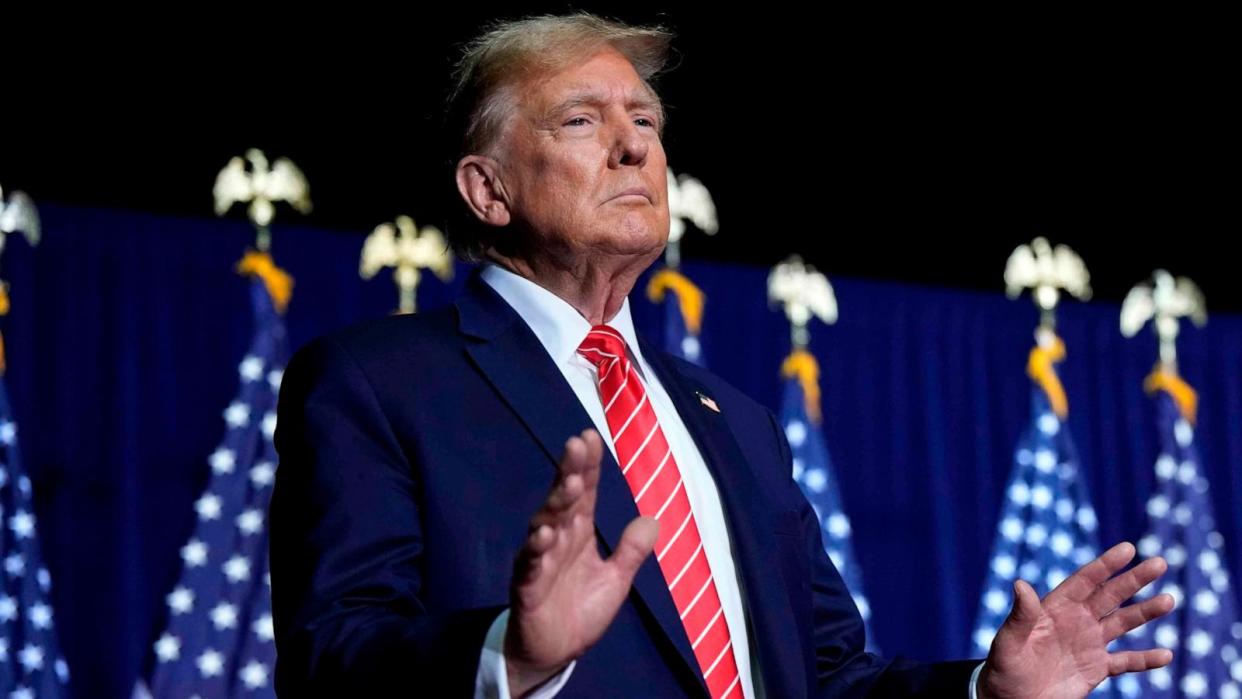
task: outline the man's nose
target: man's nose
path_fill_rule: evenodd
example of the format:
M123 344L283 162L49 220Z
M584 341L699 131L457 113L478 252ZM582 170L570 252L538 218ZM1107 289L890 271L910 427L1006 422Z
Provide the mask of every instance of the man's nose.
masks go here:
M614 141L609 160L609 167L616 168L624 165L641 166L646 160L649 149L649 143L639 128L627 117L616 130L614 137Z

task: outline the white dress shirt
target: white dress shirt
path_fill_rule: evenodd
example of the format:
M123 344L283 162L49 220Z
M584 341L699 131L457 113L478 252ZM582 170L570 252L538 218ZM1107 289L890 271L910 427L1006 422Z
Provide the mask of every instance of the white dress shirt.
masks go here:
M626 340L629 358L638 372L679 469L717 589L730 635L745 699L755 699L745 614L725 516L716 487L708 467L659 379L646 362L640 350L626 298L617 314L606 322ZM576 351L592 326L573 306L543 287L497 265L487 265L481 276L523 319L556 364L615 458L616 454L598 390L596 367ZM482 651L476 685L476 697L509 697L502 645L508 617L507 610L493 623ZM576 660L530 695L538 699L552 697L564 686L573 670Z

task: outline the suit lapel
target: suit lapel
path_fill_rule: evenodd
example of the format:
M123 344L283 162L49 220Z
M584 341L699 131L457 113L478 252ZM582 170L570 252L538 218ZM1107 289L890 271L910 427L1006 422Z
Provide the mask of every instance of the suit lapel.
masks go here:
M701 397L713 398L707 388L680 371L672 361L640 338L643 355L656 373L699 449L714 479L724 508L738 573L742 582L748 617L752 626L766 693L773 697L807 696L801 661L802 652L796 635L790 632L797 627L780 572L782 568L776 556L779 546L768 524L772 517L771 504L742 453L723 413L709 408Z
M472 360L541 446L554 470L562 454L567 439L594 425L561 372L529 327L476 273L468 284L464 296L456 303L462 332L479 340L465 349ZM706 688L679 615L654 556L650 556L641 566L633 584L634 591L675 648L685 669L696 677L705 694ZM627 483L610 451L605 448L596 506L596 530L608 552L614 551L626 526L639 515Z

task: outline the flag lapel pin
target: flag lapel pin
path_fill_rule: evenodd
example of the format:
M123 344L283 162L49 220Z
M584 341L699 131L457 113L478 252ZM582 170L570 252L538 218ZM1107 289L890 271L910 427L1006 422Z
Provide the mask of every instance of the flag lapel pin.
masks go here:
M696 391L696 393L702 405L716 413L722 412L716 402L711 398L703 394Z

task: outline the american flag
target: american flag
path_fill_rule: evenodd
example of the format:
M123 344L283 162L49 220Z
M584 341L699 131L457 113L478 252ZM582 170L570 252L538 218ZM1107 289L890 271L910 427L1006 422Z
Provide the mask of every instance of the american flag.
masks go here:
M808 401L804 381L817 382L818 369L812 356L804 350L796 350L786 362L786 378L781 411L781 422L792 451L793 476L814 509L820 523L824 546L836 569L840 572L865 623L869 625L871 614L869 603L863 592L861 569L853 552L850 521L843 509L841 494L833 472L832 464L820 423L818 394ZM867 648L873 651L878 650L868 627ZM803 372L792 370L798 366L804 367Z
M1160 581L1139 594L1143 599L1165 592L1175 597L1175 609L1161 620L1132 631L1126 641L1135 647L1166 647L1174 650L1173 664L1139 675L1125 675L1117 682L1125 696L1160 697L1218 697L1222 699L1240 699L1242 693L1242 625L1224 558L1224 539L1216 529L1208 482L1203 472L1195 444L1194 427L1168 390L1159 390L1156 399L1160 452L1155 464L1156 490L1147 503L1150 530L1138 543L1141 557L1164 556L1170 567Z
M265 521L277 460L272 440L276 422L275 408L280 381L289 353L283 320L262 281L256 277L250 284L255 329L251 345L239 368L240 388L236 398L223 413L227 430L222 444L209 457L211 472L208 488L194 504L197 520L193 535L180 551L183 564L180 580L167 597L168 625L154 645L155 663L150 682L150 693L157 699L248 697L274 697L272 678L276 652L273 639Z
M700 366L704 365L703 350L697 329L701 319L704 294L687 277L672 269L665 268L654 274L648 286L647 293L650 300L661 305L662 309L664 330L664 349L668 352Z
M31 495L31 481L23 470L18 451L17 428L13 418L3 376L0 372L0 521L4 522L0 530L0 623L0 695L8 699L47 699L67 694L69 675L67 664L60 654L49 597L51 584L49 572L44 568L37 539Z
M1077 569L1095 558L1099 549L1096 516L1080 473L1076 451L1065 419L1055 411L1049 397L1048 384L1037 380L1032 386L1031 422L1019 440L1001 514L972 641L973 652L981 657L986 655L997 630L1010 612L1014 582L1019 577L1032 585L1041 598ZM1053 368L1048 364L1044 378L1060 386ZM1096 690L1107 695L1111 690L1107 681Z

